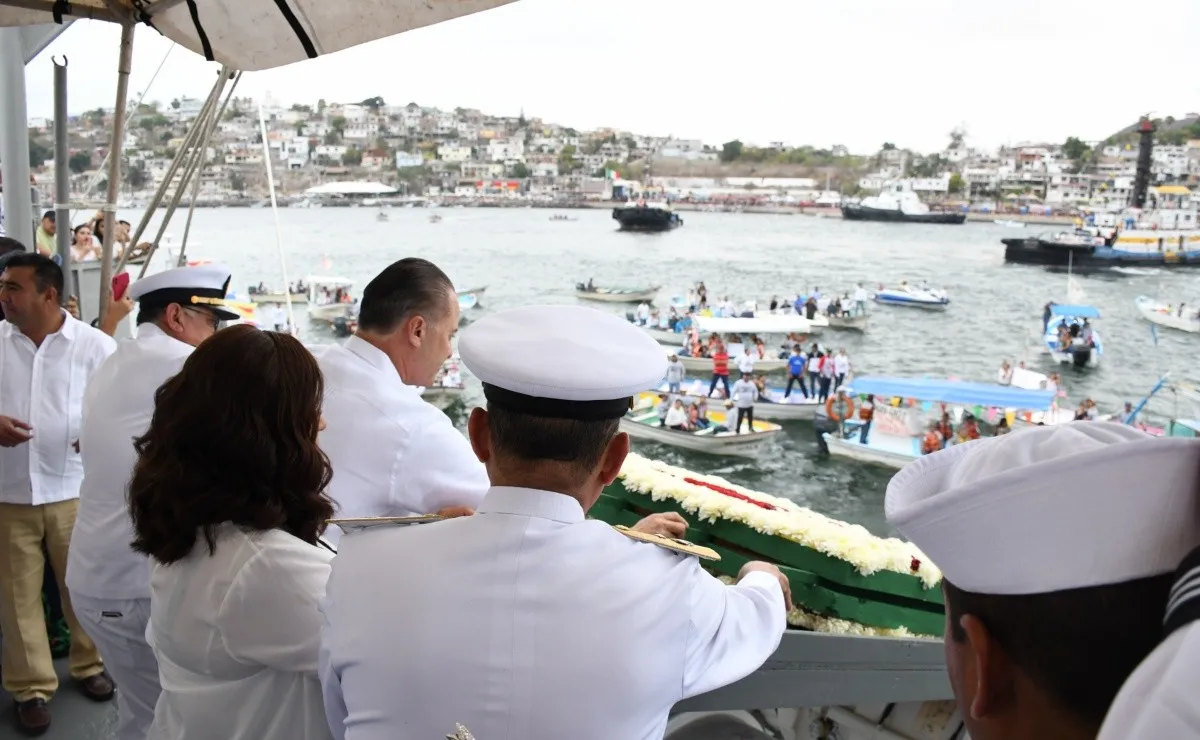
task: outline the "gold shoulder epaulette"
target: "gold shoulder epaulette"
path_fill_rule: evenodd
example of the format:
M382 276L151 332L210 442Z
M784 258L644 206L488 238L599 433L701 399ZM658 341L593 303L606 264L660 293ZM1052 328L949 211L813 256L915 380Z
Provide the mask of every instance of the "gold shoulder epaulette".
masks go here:
M722 557L715 551L710 548L694 544L686 540L668 537L661 535L643 533L622 525L615 525L614 529L632 539L656 545L666 549L698 557L706 560L719 561Z
M438 521L445 518L437 515L415 515L417 516L393 517L369 517L330 519L326 523L336 525L345 532L358 531L383 526L404 526Z

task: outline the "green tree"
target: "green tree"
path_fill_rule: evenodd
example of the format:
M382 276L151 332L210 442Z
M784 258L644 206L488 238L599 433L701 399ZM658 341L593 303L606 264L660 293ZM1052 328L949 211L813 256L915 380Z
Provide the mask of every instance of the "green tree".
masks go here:
M733 140L723 144L720 152L718 155L720 161L727 163L735 161L741 158L743 154L744 146L740 140Z
M362 160L362 152L357 147L349 147L342 158L343 164L352 167L356 167L360 165Z
M125 173L125 181L131 188L136 190L144 187L148 180L148 177L140 161L133 166L127 169Z
M30 166L35 168L40 167L48 160L53 158L53 149L31 136L29 138L29 156Z
M323 143L326 145L336 145L339 141L339 134L335 131L331 130L327 131L323 138Z
M948 185L948 192L951 194L956 194L960 193L964 190L965 184L964 180L960 173L955 172L950 177Z
M318 114L324 114L327 104L325 99L322 98L318 100L317 106L317 110Z
M330 126L337 134L339 138L343 136L347 121L344 116L335 116L330 121Z
M92 156L90 152L84 151L79 151L69 157L68 164L70 171L76 174L80 174L91 168L92 164Z
M525 179L530 177L532 173L525 163L521 162L517 162L512 168L511 172L511 176L517 179Z
M582 165L575 157L576 151L576 147L572 145L566 145L561 150L558 157L558 165L560 174L566 174L579 169Z
M1071 161L1078 161L1089 151L1090 147L1080 139L1072 136L1067 139L1063 146L1063 152Z

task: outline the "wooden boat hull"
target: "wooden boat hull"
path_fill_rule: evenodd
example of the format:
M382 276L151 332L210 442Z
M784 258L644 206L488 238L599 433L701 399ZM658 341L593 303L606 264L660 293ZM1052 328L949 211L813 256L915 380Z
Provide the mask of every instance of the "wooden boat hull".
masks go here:
M825 405L813 399L811 402L769 402L759 401L754 404L755 419L778 421L795 421L800 420L811 421ZM685 380L680 393L675 396L687 399L704 399L721 405L725 400L702 395L709 385L701 380L702 389L698 394L687 392L694 389L695 380ZM664 381L655 390L661 393L668 393L668 385ZM803 398L798 389L793 388L793 398ZM768 389L768 392L778 392L778 389Z
M1194 318L1188 318L1186 314L1194 314L1196 307L1185 310L1185 316L1180 316L1176 313L1167 313L1155 309L1160 305L1156 301L1144 296L1139 296L1134 302L1143 318L1157 325L1191 333L1200 333L1200 319Z
M693 433L645 424L626 418L620 421L620 428L632 437L655 442L693 451L716 455L745 456L753 456L760 446L777 435L780 430L773 430L740 434L727 433L700 436Z
M629 292L615 293L592 291L576 291L576 297L582 300L613 303L638 303L653 300L660 287L655 287L646 290Z
M833 434L825 433L822 437L831 455L896 469L900 469L917 458L911 456L862 445L839 437Z
M308 315L311 320L315 321L331 323L339 318L348 318L351 304L345 303L333 303L319 306L310 305L308 309Z
M656 327L644 326L640 326L652 339L664 345L674 347L681 347L687 335L683 332L674 332L668 329L661 329Z
M841 317L828 316L829 328L837 330L866 331L869 316L866 314L860 314L855 316Z
M700 373L711 376L713 367L711 358L680 356L680 360L688 371ZM786 370L789 362L785 359L765 359L755 361L755 373L780 372ZM738 376L735 358L730 358L731 383Z

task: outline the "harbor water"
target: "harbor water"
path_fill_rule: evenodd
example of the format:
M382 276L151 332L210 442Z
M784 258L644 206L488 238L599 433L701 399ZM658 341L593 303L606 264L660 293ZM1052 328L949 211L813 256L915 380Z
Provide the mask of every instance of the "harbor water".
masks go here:
M1032 370L1061 372L1068 405L1092 397L1104 412L1118 412L1125 401L1138 401L1168 369L1176 380L1196 380L1197 337L1160 328L1156 346L1149 325L1138 316L1133 299L1142 294L1200 306L1197 272L1138 269L1116 275L1076 275L1085 302L1098 307L1103 315L1095 324L1105 346L1101 368L1088 372L1052 366L1039 352L1042 306L1049 300L1067 301L1067 275L1035 267L1004 264L1002 238L1025 232L993 224L950 226L854 222L810 216L684 213L685 227L663 234L618 233L608 210L572 210L568 221L552 221L553 210L537 209L442 208L437 210L389 208L387 221L377 221L378 208L286 209L280 212L289 280L320 274L355 279L356 296L375 273L394 260L409 256L428 258L445 270L459 289L488 286L480 305L467 316L530 303L575 303L574 285L590 278L602 286L662 285L660 305L702 279L711 299L757 300L763 309L773 295L781 298L818 287L825 293L850 291L860 280L868 289L924 280L949 292L951 304L945 313L874 305L866 334L828 331L814 338L823 345L847 348L855 374L926 375L994 383L1001 360L1025 361ZM810 423L785 423L786 434L750 459L714 457L635 440L635 451L754 489L793 499L830 516L862 524L878 534L890 534L881 510L890 470L819 456ZM260 280L272 289L282 285L281 266L270 209L197 209L187 258L221 261L233 269L235 290L242 294ZM305 325L302 306L295 307L305 343L337 342L329 332ZM1165 419L1174 412L1169 392L1150 404L1151 419ZM479 385L467 374L469 402L481 399ZM463 427L467 408L451 408L448 413ZM633 306L589 304L620 313ZM528 361L551 363L556 358L549 353ZM443 216L440 223L429 222L433 212Z

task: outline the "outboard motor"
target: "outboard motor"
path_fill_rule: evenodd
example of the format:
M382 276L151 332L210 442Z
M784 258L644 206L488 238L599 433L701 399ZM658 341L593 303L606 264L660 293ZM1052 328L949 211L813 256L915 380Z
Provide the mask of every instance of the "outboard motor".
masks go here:
M348 319L345 317L337 317L332 321L332 326L335 336L340 338L350 336L351 332Z
M825 433L837 435L840 431L841 425L836 421L827 416L822 408L816 412L813 421L813 426L818 449L821 454L829 454L829 449L823 437Z
M586 286L584 283L580 282L576 284L576 288L578 292L586 292Z
M1072 355L1073 366L1077 368L1085 368L1089 363L1092 351L1091 347L1083 345L1073 347L1071 351Z

